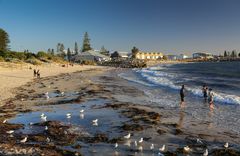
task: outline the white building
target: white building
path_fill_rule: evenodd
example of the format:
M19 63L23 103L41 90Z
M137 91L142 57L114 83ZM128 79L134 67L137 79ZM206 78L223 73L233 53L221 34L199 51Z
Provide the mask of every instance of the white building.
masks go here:
M181 60L189 58L190 57L184 54L180 54L178 57L179 60Z
M209 53L193 53L193 58L196 59L212 59L213 57L213 55Z

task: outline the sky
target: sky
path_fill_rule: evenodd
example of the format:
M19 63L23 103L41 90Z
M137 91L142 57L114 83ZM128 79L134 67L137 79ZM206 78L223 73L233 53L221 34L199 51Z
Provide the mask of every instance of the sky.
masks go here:
M44 50L51 48L55 49L58 42L64 43L65 48L73 48L75 40L81 48L83 36L87 30L91 40L91 44L94 49L99 49L104 45L107 50L114 51L131 51L132 47L134 46L143 51L157 51L169 54L177 54L184 53L189 54L195 52L209 52L217 54L221 53L225 50L240 50L240 0L0 0L0 27L8 32L11 41L10 46L11 50L21 51L28 49L33 52Z

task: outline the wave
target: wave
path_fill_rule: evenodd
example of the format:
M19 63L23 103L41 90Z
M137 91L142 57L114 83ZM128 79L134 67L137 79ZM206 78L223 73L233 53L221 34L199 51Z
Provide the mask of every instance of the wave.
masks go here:
M147 82L143 80L143 81L128 77L128 75L123 73L119 74L119 76L127 80L138 83L148 86L161 86L169 88L175 90L180 90L181 86L174 83L177 83L175 82L180 83L178 82L184 83L184 82L189 80L190 79L185 79L179 76L172 74L171 74L164 72L156 71L155 69L160 69L160 67L150 67L152 68L147 68L140 70L135 70L135 72L139 73L140 76L146 80L147 80ZM240 97L236 95L232 95L218 92L214 92L214 101L227 104L239 104L240 106ZM198 97L203 97L201 88L197 88L193 86L188 86L189 87L186 87L187 92L188 92ZM150 70L154 69L153 71Z

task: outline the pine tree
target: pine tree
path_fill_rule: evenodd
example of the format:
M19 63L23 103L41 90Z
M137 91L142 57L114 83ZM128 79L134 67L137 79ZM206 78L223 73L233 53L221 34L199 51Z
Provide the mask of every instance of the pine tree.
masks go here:
M107 51L107 50L103 45L100 50L100 54L107 55L105 56L109 56L109 51Z
M71 58L71 52L69 47L67 50L67 58L69 62Z
M65 48L63 44L60 44L60 50L59 48L60 52L60 56L64 58L65 58L66 55L64 51L65 49Z
M82 52L84 52L92 49L90 45L90 40L87 32L85 32L83 41Z
M236 51L234 49L231 54L231 57L234 57L232 58L236 57Z
M51 54L51 50L50 47L47 51L48 54Z
M224 53L224 57L225 57L229 56L227 55L227 51L225 49Z
M60 51L61 43L58 43L57 46L57 53L61 52Z
M0 51L5 51L9 50L9 48L8 44L10 43L9 36L7 32L0 28Z
M134 46L132 50L131 49L132 53L132 58L135 59L136 57L136 55L139 51L139 49Z
M76 55L78 55L78 50L79 52L78 47L78 45L76 41L75 44L75 48L74 46L75 54Z

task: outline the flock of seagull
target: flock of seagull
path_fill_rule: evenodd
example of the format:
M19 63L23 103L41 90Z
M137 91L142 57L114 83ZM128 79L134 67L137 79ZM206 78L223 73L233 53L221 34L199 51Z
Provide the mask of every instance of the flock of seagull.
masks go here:
M134 143L135 147L140 151L143 151L143 147L142 145L144 141L145 140L141 137L139 140L135 140ZM157 150L159 150L158 156L163 156L162 151L163 153L166 149L166 145L165 144ZM192 151L192 149L188 146L186 146L183 148L184 152L188 153ZM40 116L40 119L46 122L47 121L47 117L43 112ZM128 135L126 135L122 137L126 140L129 140L131 137L131 133L126 134ZM94 119L93 121L92 119L92 125L97 126L98 126L98 119ZM20 143L24 143L27 142L28 138L27 136L20 140ZM84 118L84 109L82 109L78 112L80 112L80 117L83 118ZM14 130L8 130L10 131L6 131L6 133L13 137L12 135L14 132ZM72 115L71 113L67 113L66 116L67 119L69 119L73 116ZM203 156L208 156L208 149L205 149ZM151 144L150 146L150 150L154 150L155 146L155 144ZM229 146L228 142L227 141L224 145L225 148L228 148ZM47 91L45 94L45 98L48 99L49 99L49 96ZM114 146L115 149L117 149L119 145L118 145L117 141ZM199 143L202 143L200 139L197 139L198 144ZM50 142L50 139L47 137L46 141L49 142ZM61 92L61 96L64 96L64 92ZM7 123L7 120L5 120L1 123ZM49 127L45 126L45 130L48 130L48 128ZM33 125L33 123L29 123L29 125Z

